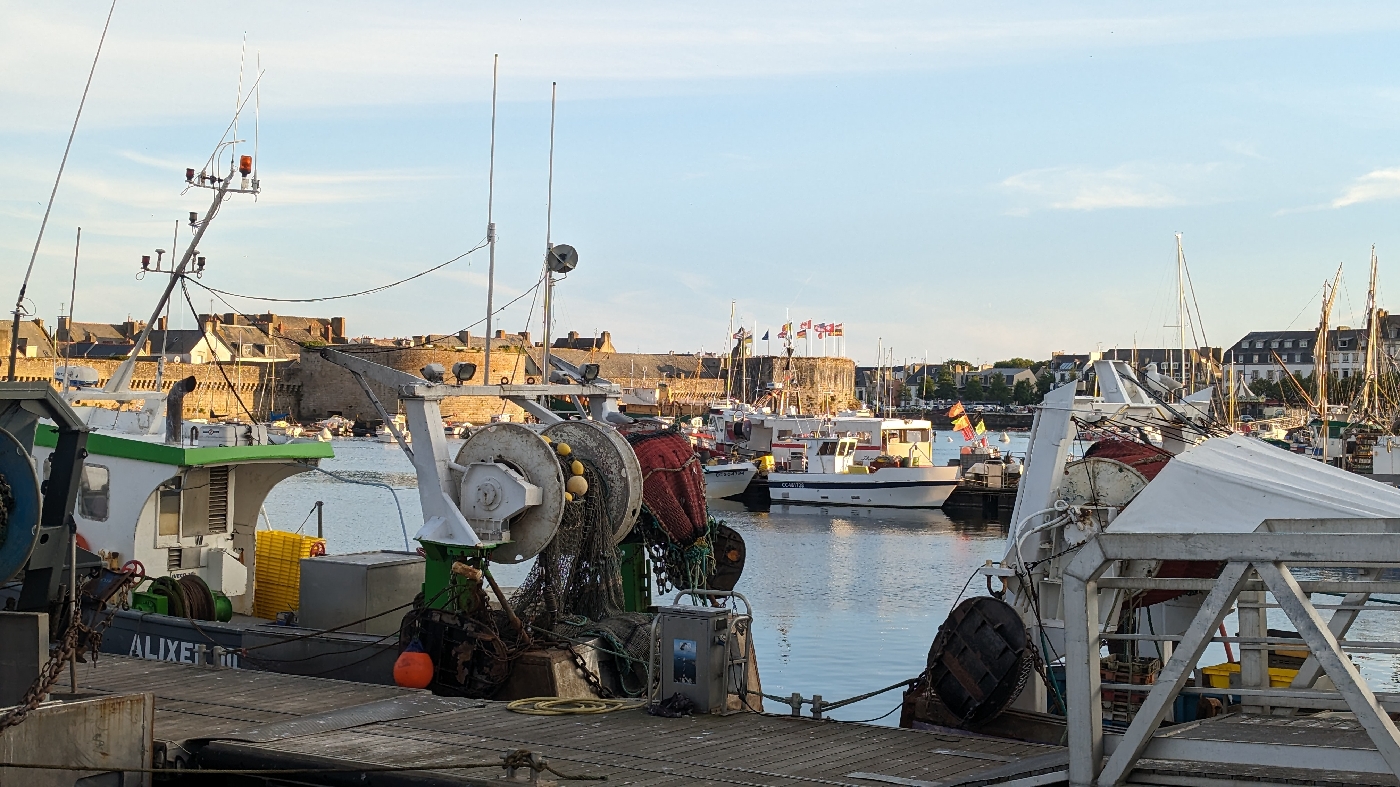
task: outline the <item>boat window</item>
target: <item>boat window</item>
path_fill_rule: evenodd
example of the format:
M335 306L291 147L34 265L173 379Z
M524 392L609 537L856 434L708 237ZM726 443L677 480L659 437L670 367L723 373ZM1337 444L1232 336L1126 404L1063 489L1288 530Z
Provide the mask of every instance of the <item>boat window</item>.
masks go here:
M106 521L109 513L110 472L106 466L91 464L84 464L80 479L79 500L79 512L82 517L91 521Z
M179 489L169 488L161 488L158 493L158 519L157 523L159 536L179 536L181 499L182 495Z
M855 445L853 441L842 441L838 447L837 456L848 456L853 452Z
M833 455L836 453L837 443L834 441L828 441L820 444L818 452L818 455Z

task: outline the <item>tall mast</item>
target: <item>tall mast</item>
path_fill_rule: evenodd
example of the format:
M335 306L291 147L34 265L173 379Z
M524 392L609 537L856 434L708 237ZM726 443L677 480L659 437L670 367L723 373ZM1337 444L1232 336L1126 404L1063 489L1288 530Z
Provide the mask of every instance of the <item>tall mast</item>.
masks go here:
M1322 459L1325 464L1328 458L1328 441L1330 434L1327 397L1328 379L1328 337L1330 316L1342 269L1341 264L1330 286L1325 281L1318 332L1314 345L1315 369L1314 373L1317 384L1317 404L1322 422Z
M731 308L726 343L726 347L730 348L728 354L728 375L726 376L725 395L726 400L731 398L734 390L733 381L735 370L733 345L734 339L734 322L736 301L731 300Z
M483 369L483 379L487 385L491 385L491 353L495 259L496 247L496 230L493 217L494 175L494 156L498 70L499 54L493 56L493 76L492 109L488 174L488 217L487 238L489 247L488 289L485 347Z
M1186 372L1185 351L1185 308L1184 267L1184 253L1182 245L1182 234L1178 232L1175 237L1177 242L1178 309L1179 359L1180 363L1179 376L1186 394L1191 393Z
M544 269L545 278L542 365L543 384L550 384L550 345L551 341L553 272L550 265L552 218L552 195L555 123L555 113L557 90L557 82L553 82L551 89L550 143L548 169L546 232L546 251Z
M1374 243L1371 250L1369 287L1367 301L1367 344L1364 361L1363 381L1360 410L1364 418L1371 416L1371 408L1379 403L1378 391L1375 390L1377 385L1376 350L1379 338L1379 321L1376 303L1377 272L1378 264Z

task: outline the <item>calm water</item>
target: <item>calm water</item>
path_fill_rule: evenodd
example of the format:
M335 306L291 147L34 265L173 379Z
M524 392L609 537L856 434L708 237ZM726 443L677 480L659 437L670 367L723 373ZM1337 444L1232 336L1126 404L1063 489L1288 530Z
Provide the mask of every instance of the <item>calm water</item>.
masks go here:
M997 560L1003 555L1006 529L1002 524L930 511L775 505L770 511L749 511L735 502L713 501L711 511L744 535L748 550L746 570L737 588L754 605L759 668L764 692L780 696L820 694L830 702L873 690L919 674L937 629L974 570L988 559ZM265 509L274 527L315 533L314 501L325 500L324 531L332 554L404 548L403 529L389 490L345 483L320 473L306 473L283 482L269 496ZM321 466L350 479L387 483L395 489L410 538L422 523L412 466L396 445L360 440L335 441L336 457ZM1400 685L1400 656L1358 653L1353 658L1377 690L1393 690ZM1400 606L1395 614L1364 614L1352 632L1357 639L1400 640ZM898 706L899 694L894 691L830 713L843 720L872 720ZM517 585L529 569L528 563L495 570L504 585ZM940 462L957 455L960 437L949 443L941 433L934 457ZM1223 648L1212 644L1201 663L1212 664L1225 661ZM1011 444L998 446L1024 458L1025 436L1013 436ZM1271 626L1292 628L1277 610L1271 610ZM985 593L985 585L974 583L968 594ZM897 724L897 712L878 723ZM1225 625L1230 632L1238 630L1232 616ZM769 711L785 711L769 700ZM1318 604L1337 601L1319 596Z
M747 511L741 504L717 500L711 511L744 535L748 551L746 569L737 589L754 605L759 666L764 692L776 695L820 693L828 702L860 694L919 674L936 631L972 571L989 559L1001 558L1005 527L975 519L954 519L942 512L778 506L767 512ZM306 473L280 483L266 501L267 519L277 528L315 533L314 501L325 500L324 531L331 553L404 548L404 536L389 490L345 483L320 473ZM322 468L356 480L386 483L395 488L410 538L422 523L412 466L396 445L363 440L335 440L336 458L322 462ZM897 691L832 712L834 718L858 720L881 716L899 703ZM518 584L529 565L501 566L496 572L504 585ZM962 440L950 444L941 434L935 458L955 457ZM1025 439L1019 436L1004 447L1023 455ZM897 713L881 723L897 724Z

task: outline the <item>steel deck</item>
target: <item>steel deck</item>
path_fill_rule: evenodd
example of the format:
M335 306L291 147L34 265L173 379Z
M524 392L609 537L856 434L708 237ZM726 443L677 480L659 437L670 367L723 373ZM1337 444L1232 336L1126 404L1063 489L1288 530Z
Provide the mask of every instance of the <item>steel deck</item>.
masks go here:
M630 710L595 716L538 717L509 712L503 703L438 697L419 691L298 676L159 662L105 655L95 664L80 666L79 684L89 691L105 693L148 691L156 695L155 739L180 743L213 767L352 767L362 765L425 765L467 761L495 761L506 751L526 747L567 774L607 775L609 785L847 785L851 787L968 785L1064 770L1068 755L1064 748L971 736L755 714L665 719ZM374 775L374 784L500 784L501 769L467 770Z

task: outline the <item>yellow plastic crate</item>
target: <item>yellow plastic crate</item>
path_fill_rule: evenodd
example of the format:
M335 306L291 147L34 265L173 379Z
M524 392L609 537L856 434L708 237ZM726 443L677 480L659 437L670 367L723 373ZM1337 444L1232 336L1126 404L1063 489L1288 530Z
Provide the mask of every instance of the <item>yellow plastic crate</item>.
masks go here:
M325 539L290 532L271 530L258 530L256 536L254 616L272 620L278 613L299 609L300 559L311 556L314 545L320 544L324 550Z
M1231 676L1241 672L1241 666L1237 663L1228 662L1202 668L1203 673L1211 688L1231 689ZM1298 674L1298 670L1279 668L1269 668L1270 686L1276 688L1284 688L1289 687Z

